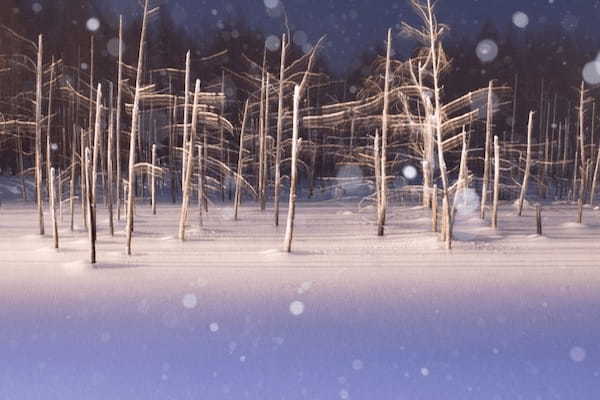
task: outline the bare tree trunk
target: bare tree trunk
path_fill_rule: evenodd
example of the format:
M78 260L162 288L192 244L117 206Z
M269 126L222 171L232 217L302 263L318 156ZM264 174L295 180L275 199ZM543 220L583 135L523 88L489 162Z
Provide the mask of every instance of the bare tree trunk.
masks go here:
M203 155L203 145L197 145L198 161L198 191L197 189L198 197L198 205L199 225L203 227L203 211L204 205L203 200L205 195L204 192L204 180L203 173L199 172L203 170L203 162L204 164Z
M388 29L386 65L384 89L383 112L382 117L381 162L381 202L380 211L378 214L378 235L383 236L384 226L386 221L387 205L387 175L386 171L387 157L388 127L388 116L390 100L389 98L391 74L391 61L392 39L392 33L391 29Z
M262 138L263 142L262 149L263 153L262 157L263 165L261 179L261 202L260 207L263 212L266 208L266 197L267 175L268 171L267 144L269 125L269 76L266 72L265 94L264 117L264 125Z
M592 183L590 197L590 206L593 206L596 194L596 189L598 176L600 165L600 145L597 152L597 156L593 175L592 179Z
M236 186L234 200L234 220L237 221L238 219L238 212L241 196L241 190L243 167L244 139L244 135L247 118L248 106L249 101L247 100L245 104L244 110L244 114L242 124L240 135L240 140L238 162L237 169L236 182Z
M437 185L434 185L432 191L431 202L432 200L432 232L438 232L438 200L437 202L438 194L437 196L438 189Z
M119 23L119 43L118 72L117 93L116 116L115 138L116 146L116 188L117 200L117 220L120 221L122 204L121 193L122 178L121 173L121 154L120 145L121 123L122 101L123 59L123 16L120 14Z
M185 87L184 90L184 122L183 129L182 152L182 188L185 183L187 158L186 152L188 148L187 144L188 140L188 132L189 128L188 124L189 118L189 101L190 79L190 60L191 54L189 50L186 55ZM193 147L191 150L193 151Z
M112 158L114 143L114 119L113 96L113 85L111 81L110 87L109 106L109 120L108 129L107 152L107 194L106 194L109 217L109 232L111 236L114 236L114 226L113 203L114 194L113 193L114 188L113 175L113 158Z
M541 207L538 203L538 205L536 205L536 220L537 234L541 236L543 234L542 229L542 220Z
M296 85L294 90L293 107L293 129L292 150L291 173L290 191L288 212L284 244L284 248L287 253L291 252L293 236L295 214L296 200L297 167L297 159L301 143L301 139L299 139L299 119L300 87Z
M492 137L493 102L492 92L493 94L493 82L490 80L488 91L487 109L486 128L485 150L484 161L484 165L483 182L481 199L480 216L481 220L485 218L485 211L486 207L488 190L490 171L490 152Z
M102 117L101 100L102 102L102 90L100 82L97 87L96 102L96 109L94 131L93 156L92 161L92 198L94 202L93 207L96 208L97 195L97 178L98 160L100 149L100 141Z
M157 211L156 200L156 172L155 174L157 161L156 156L156 144L152 144L152 159L151 182L151 201L152 215L156 215Z
M376 131L374 141L374 165L375 181L377 212L377 221L381 220L379 218L381 211L381 157L380 140L379 131L377 128ZM378 225L378 237L383 235L383 225ZM382 231L379 231L380 227Z
M19 127L17 125L17 150L18 156L17 160L21 184L21 189L22 199L27 202L27 191L24 173L23 150L22 138Z
M144 56L144 48L147 25L148 0L145 0L139 50L135 94L132 115L132 123L130 139L129 160L128 192L127 213L127 221L126 230L127 240L126 247L128 255L131 255L131 247L134 218L133 212L134 204L135 165L136 157L135 158L136 143L139 119L139 112L140 94L142 87L142 72Z
M93 198L92 183L90 160L91 157L89 148L86 148L85 153L85 169L86 191L87 202L86 200L88 223L88 235L90 243L90 264L96 264L96 250L95 246L96 238L95 210Z
M522 216L523 203L526 195L531 166L531 151L532 143L533 117L534 113L532 110L529 114L528 130L527 137L527 148L526 163L523 181L519 198L518 205L518 216Z
M51 213L53 228L53 236L54 248L57 249L59 248L59 241L58 226L56 216L56 206L55 202L56 198L55 187L55 172L54 168L51 168L49 181L50 183L50 203Z
M47 179L46 183L48 196L50 196L50 180L51 158L51 132L52 110L52 102L54 75L54 57L52 57L50 78L49 87L48 100L47 117L46 140L46 175Z
M192 130L188 145L188 149L184 149L183 152L187 157L185 173L186 172L183 188L183 193L179 224L178 237L181 241L185 240L185 230L188 214L188 210L192 188L193 156L193 151L195 139L197 131L197 120L198 116L197 114L198 100L200 89L200 81L196 80L192 112Z
M492 228L497 229L498 227L498 207L500 184L500 147L498 141L498 136L494 136L494 189L493 200L492 223Z
M36 71L36 100L35 117L36 121L35 144L35 171L36 191L39 228L40 235L44 235L44 218L43 211L42 188L42 172L41 151L42 129L41 125L42 113L42 90L43 68L42 62L43 52L43 40L42 35L39 35L38 40L37 68Z
M74 201L75 193L76 153L77 146L76 133L76 125L74 122L72 133L71 159L71 174L69 195L70 207L70 231L74 231L74 219L75 203Z
M286 44L286 35L284 34L282 38L281 48L282 50L281 57L279 85L278 104L278 109L276 141L275 179L274 197L275 219L275 226L279 226L279 213L280 195L281 173L281 147L283 128L283 98L284 90L285 68Z

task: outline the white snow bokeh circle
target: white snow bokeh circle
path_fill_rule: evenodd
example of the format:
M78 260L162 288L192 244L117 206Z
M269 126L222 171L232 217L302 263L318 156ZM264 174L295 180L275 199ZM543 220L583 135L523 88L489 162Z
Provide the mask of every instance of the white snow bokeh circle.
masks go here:
M305 307L303 302L297 300L292 302L291 302L289 306L290 313L295 316L297 316L301 315L304 311Z
M592 85L600 84L600 61L596 60L587 63L584 67L582 73L584 81L589 84Z
M214 333L216 333L219 329L219 324L215 322L214 322L209 325L209 330Z
M499 52L498 45L493 40L489 39L484 39L477 44L476 50L476 54L480 61L484 63L489 63L495 60L498 55L498 50Z
M265 45L268 50L272 52L278 51L280 49L281 43L281 42L278 36L273 35L269 35L266 39L265 41Z
M266 7L269 9L273 9L278 7L279 5L279 0L264 0L265 7Z
M100 22L97 18L93 17L91 18L89 18L86 23L86 27L89 31L94 32L96 32L100 27Z
M416 168L415 167L411 165L407 165L402 169L402 173L405 178L409 180L413 180L417 177L418 173Z
M518 11L514 13L512 18L513 24L519 28L523 29L527 27L529 23L529 19L528 15L521 11Z
M585 360L587 355L585 349L581 347L577 346L574 347L570 349L569 355L572 361L577 363L582 362Z
M198 302L197 299L196 295L190 293L183 295L182 302L183 306L188 309L192 309L196 307Z

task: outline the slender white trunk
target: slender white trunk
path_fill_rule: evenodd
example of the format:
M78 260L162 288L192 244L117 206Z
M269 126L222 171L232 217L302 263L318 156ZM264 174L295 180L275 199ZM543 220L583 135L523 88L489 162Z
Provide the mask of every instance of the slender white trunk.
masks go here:
M156 215L157 211L156 200L156 172L155 174L157 161L156 158L156 144L152 144L152 159L151 182L151 199L152 215Z
M291 173L290 191L288 212L284 244L284 250L287 252L291 252L293 236L295 212L296 200L297 165L297 161L301 139L299 139L299 114L300 92L300 87L295 85L293 103L293 129L292 150Z
M42 165L41 161L42 131L41 123L42 115L42 91L43 67L42 63L43 53L43 40L42 35L39 35L38 40L37 68L36 71L36 94L35 117L36 122L35 141L35 170L36 194L39 228L40 235L44 235L44 221L42 197Z
M123 16L120 14L119 25L119 47L118 70L117 95L116 114L115 141L116 139L116 182L117 204L117 220L120 221L121 217L121 211L122 205L121 192L120 188L122 183L121 172L121 155L120 144L121 122L122 100L123 60Z
M527 190L528 183L531 165L532 130L533 128L533 116L534 114L532 110L529 115L528 129L527 138L527 150L525 171L522 185L518 203L518 215L521 216L522 214L523 203Z
M378 214L378 235L383 237L387 210L387 175L386 171L387 157L388 127L389 123L388 118L389 105L390 101L389 97L391 73L391 60L392 38L392 30L389 28L387 39L387 48L385 72L384 93L383 105L382 122L381 151L381 185L380 206L380 210Z
M184 86L184 122L183 129L182 152L182 188L185 183L187 157L186 153L188 146L187 147L188 137L188 132L189 128L188 124L189 118L189 101L190 79L190 60L191 54L189 50L186 55L185 85Z
M275 180L274 196L275 220L275 226L279 225L280 188L281 178L281 146L283 130L283 98L284 90L285 68L286 44L286 35L284 34L282 38L281 50L282 48L279 83L278 108L276 141Z
M50 203L51 213L53 228L53 236L54 248L57 249L59 248L59 240L58 227L56 215L56 206L55 202L56 198L55 187L55 172L54 168L50 168L50 175L49 179L50 185Z
M490 174L490 152L492 139L492 135L493 101L492 93L493 89L493 82L490 80L488 91L487 109L486 128L484 163L483 184L482 189L480 213L480 218L485 219L485 214Z
M85 158L84 162L85 168L86 192L87 202L86 200L88 227L88 235L90 243L90 264L96 264L96 250L95 246L96 236L95 213L95 208L93 204L92 184L91 169L91 160L90 148L85 148Z
M132 254L131 247L134 218L133 212L134 206L134 195L136 151L136 143L138 131L140 94L142 86L142 72L144 57L144 48L147 25L148 0L145 0L142 27L141 31L137 70L136 85L133 108L132 115L132 124L130 137L129 160L128 190L126 235L127 239L126 248L128 256Z
M188 211L192 188L193 156L193 151L195 139L197 131L197 114L198 100L200 89L200 81L196 80L194 97L193 101L192 118L192 125L191 134L188 145L188 149L185 149L183 154L187 155L186 165L183 189L182 204L180 213L178 237L181 241L185 240L185 229L187 221ZM198 171L199 175L202 171Z
M497 230L498 224L498 203L499 199L500 179L500 147L498 141L498 137L494 135L494 189L493 200L492 223L492 227Z
M243 118L240 135L240 140L238 162L237 168L236 183L235 193L234 200L234 220L238 221L238 211L240 203L241 197L241 191L243 168L244 146L244 135L247 118L248 106L248 99L245 104Z

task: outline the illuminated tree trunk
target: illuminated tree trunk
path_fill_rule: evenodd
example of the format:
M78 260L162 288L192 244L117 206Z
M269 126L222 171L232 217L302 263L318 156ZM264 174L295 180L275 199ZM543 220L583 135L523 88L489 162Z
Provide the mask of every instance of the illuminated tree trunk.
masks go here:
M42 86L43 72L42 68L43 42L42 35L39 35L38 42L37 64L36 75L36 95L35 118L36 123L35 140L35 170L36 192L37 207L39 227L39 231L40 235L44 235L44 221L42 197L42 164L41 160L42 132L41 122L42 116Z
M144 58L144 52L145 38L147 26L148 0L145 0L142 26L141 30L140 45L139 51L135 94L132 115L132 123L130 139L128 188L127 215L126 233L127 237L126 249L128 256L132 254L131 248L134 218L133 212L134 210L134 189L135 179L136 143L139 120L139 107L142 84L142 70Z
M533 118L533 110L529 115L528 129L527 138L527 150L525 171L522 185L518 203L518 215L521 216L522 212L523 204L527 189L531 166L531 152L532 140Z
M238 221L238 211L240 203L241 197L241 191L243 168L244 144L244 138L245 128L247 119L248 105L249 103L247 99L244 109L244 114L241 129L240 136L240 140L238 161L236 179L236 184L234 200L234 220Z
M381 189L380 202L378 216L378 236L383 236L386 219L387 205L387 176L386 172L387 156L388 128L388 115L390 99L389 101L391 66L392 32L391 29L388 30L386 63L385 70L384 97L383 103L382 126L381 151Z
M281 50L282 48L281 58L279 84L278 105L277 128L276 139L275 182L274 194L275 222L275 226L279 225L280 188L281 180L281 146L283 131L283 98L284 90L285 68L286 44L286 35L284 34L282 38Z
M498 141L498 137L494 135L494 190L493 199L492 222L492 228L497 229L498 225L498 203L499 199L500 179L500 147Z
M185 240L185 229L188 215L188 211L192 189L193 153L194 144L197 131L197 117L198 100L200 89L200 80L196 81L193 103L192 116L192 130L190 138L188 142L188 149L184 150L183 154L186 154L187 157L183 189L183 193L182 204L180 213L178 237L181 241Z
M300 92L300 87L295 85L293 103L293 130L292 149L291 172L291 176L289 202L285 236L284 243L284 249L287 253L291 252L293 236L295 214L296 200L297 167L297 161L301 139L299 139L299 114Z

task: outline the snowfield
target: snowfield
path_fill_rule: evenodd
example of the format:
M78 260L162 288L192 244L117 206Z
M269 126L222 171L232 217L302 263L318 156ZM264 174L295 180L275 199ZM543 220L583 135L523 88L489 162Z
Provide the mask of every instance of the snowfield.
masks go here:
M586 207L583 226L575 223L576 205L565 203L547 204L544 209L544 236L536 236L534 213L529 207L519 219L512 206L504 203L499 216L500 230L494 231L473 212L458 210L453 251L447 252L432 232L429 212L419 207L391 207L385 237L376 237L375 210L352 201L299 202L292 255L281 252L284 226L275 230L271 209L262 214L253 201L244 203L236 223L230 205L212 205L201 229L194 208L187 241L176 240L179 207L161 202L155 217L147 204L138 204L132 257L125 256L124 220L117 224L115 237L108 236L106 210L100 208L96 268L89 266L87 234L77 213L75 232L69 232L67 209L60 230L60 251L53 250L51 235L38 236L33 204L14 201L3 204L0 213L0 399L538 399L594 399L600 391L600 212Z

